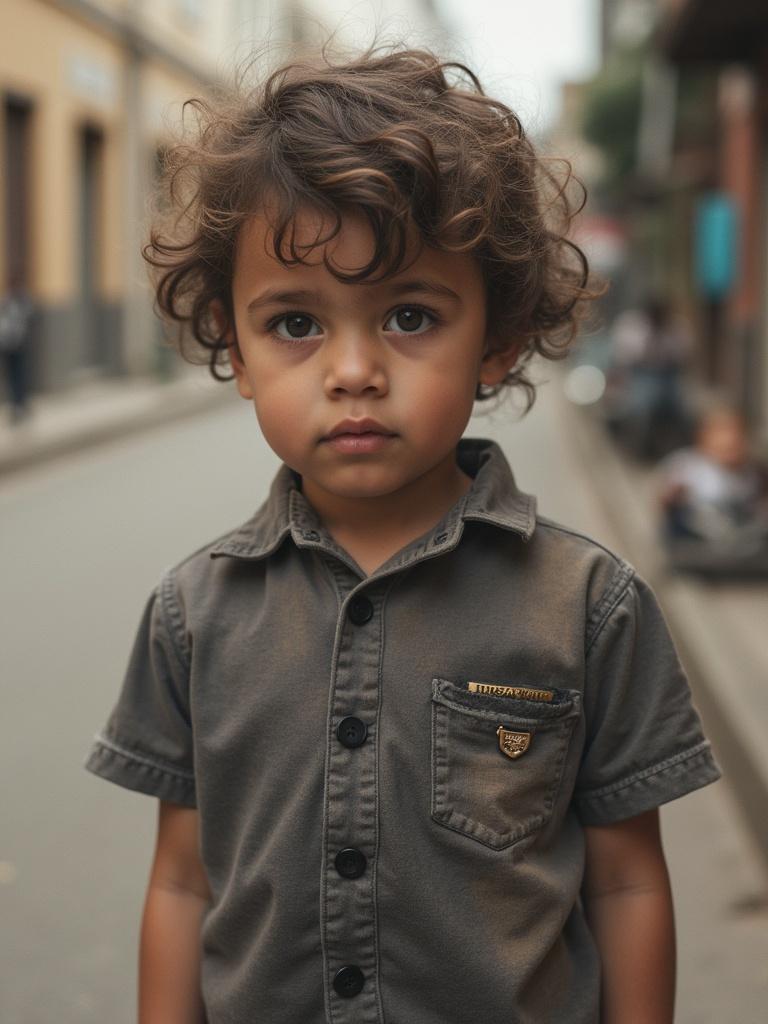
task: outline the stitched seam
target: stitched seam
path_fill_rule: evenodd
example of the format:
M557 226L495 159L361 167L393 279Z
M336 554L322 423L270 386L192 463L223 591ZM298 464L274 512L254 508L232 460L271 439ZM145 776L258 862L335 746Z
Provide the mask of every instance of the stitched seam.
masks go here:
M97 734L95 739L98 744L112 752L120 755L130 761L152 768L165 774L175 776L184 780L194 782L195 777L193 772L188 772L182 769L175 768L124 748L110 740L101 734Z
M601 549L609 555L619 566L628 564L624 560L613 551L589 535L565 526L550 519L548 517L539 515L537 518L537 525L549 528L578 538L586 541L590 544Z
M622 562L603 595L598 601L588 618L585 634L585 659L602 632L617 606L623 599L636 575L634 568L627 563Z
M392 590L407 575L408 569L393 577L388 588L384 591L380 615L380 650L378 670L378 712L376 724L376 753L374 786L375 784L375 838L372 888L374 927L375 987L377 1009L377 1017L382 1024L385 1020L383 1002L381 997L380 954L377 888L380 839L379 811L380 807L379 792L380 732L381 707L383 702L382 681L385 639L384 626L386 605Z
M330 581L332 588L336 595L339 609L343 601L343 597L340 586L335 573L327 558L324 555L324 551L316 549L312 553L319 559L324 573Z
M323 806L321 848L320 918L321 930L320 938L323 963L323 976L324 998L327 1020L333 1024L335 1016L329 981L329 957L327 943L328 914L327 909L328 900L327 887L328 860L327 856L329 805L329 783L333 718L333 707L336 685L336 681L343 623L337 619L337 623L332 654L330 676L327 703L323 795ZM332 569L328 566L329 571L333 577ZM337 617L341 606L337 607Z
M171 568L163 576L159 590L160 602L160 608L164 625L171 641L172 647L179 663L188 676L190 669L190 655L184 632L184 623L181 611L176 600L175 591L174 574Z
M654 765L635 773L627 778L604 786L594 790L590 790L575 794L576 800L587 802L618 792L631 786L637 782L661 773L671 767L707 752L710 747L709 740L704 740L694 747L666 759Z

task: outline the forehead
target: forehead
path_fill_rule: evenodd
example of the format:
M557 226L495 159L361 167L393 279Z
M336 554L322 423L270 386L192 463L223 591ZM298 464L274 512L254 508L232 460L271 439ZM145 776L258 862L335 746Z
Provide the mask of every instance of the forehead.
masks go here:
M737 413L725 412L717 412L708 416L702 423L702 430L714 433L727 432L741 432L744 428L744 421Z
M375 251L376 240L372 227L362 215L351 211L343 216L339 233L325 244L318 243L330 233L334 223L332 219L311 208L299 210L292 222L286 237L286 243L292 239L301 263L287 266L276 257L274 245L275 237L271 219L266 212L253 213L244 223L238 235L235 254L234 283L236 290L261 283L266 279L296 283L296 277L343 288L358 287L374 290L378 285L387 286L406 273L409 277L427 275L438 281L444 281L451 289L466 291L484 287L478 260L468 254L447 253L424 244L418 234L412 233L409 239L403 265L393 277L350 284L338 280L326 267L324 259L344 275L359 271L369 263ZM285 243L282 250L287 254Z

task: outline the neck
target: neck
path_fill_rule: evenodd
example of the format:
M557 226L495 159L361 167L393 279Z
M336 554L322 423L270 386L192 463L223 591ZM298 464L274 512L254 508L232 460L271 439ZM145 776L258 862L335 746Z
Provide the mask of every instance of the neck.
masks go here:
M302 491L328 530L337 540L354 538L362 542L401 537L415 538L435 525L460 498L470 490L473 481L456 465L455 456L452 452L450 457L427 473L394 492L370 497L350 497L333 494L315 485L313 481L303 480Z

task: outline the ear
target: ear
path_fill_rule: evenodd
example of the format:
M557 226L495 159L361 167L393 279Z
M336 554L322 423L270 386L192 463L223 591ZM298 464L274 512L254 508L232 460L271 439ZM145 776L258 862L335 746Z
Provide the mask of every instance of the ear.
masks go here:
M500 351L491 351L482 358L479 371L478 382L488 386L496 385L502 381L515 364L520 355L521 347L520 343L516 342L509 347Z
M220 331L224 331L224 336L227 346L230 363L240 395L244 398L251 400L253 396L251 387L237 342L234 324L230 320L220 300L216 299L211 302L211 313Z

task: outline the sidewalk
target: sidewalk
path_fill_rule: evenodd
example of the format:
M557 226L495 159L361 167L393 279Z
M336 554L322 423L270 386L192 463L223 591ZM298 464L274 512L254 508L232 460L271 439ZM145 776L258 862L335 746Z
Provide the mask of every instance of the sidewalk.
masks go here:
M728 775L760 852L768 861L768 581L712 582L670 572L664 565L663 555L655 535L656 519L653 470L627 458L612 442L599 421L588 410L571 406L574 436L595 476L594 482L617 534L622 538L625 553L658 594L694 689L696 700L723 771Z
M50 459L68 452L92 446L110 439L139 431L219 405L231 398L231 388L212 380L201 366L192 370L184 369L170 382L162 383L150 378L99 379L55 395L34 397L30 416L17 426L11 426L7 408L0 408L0 476Z

